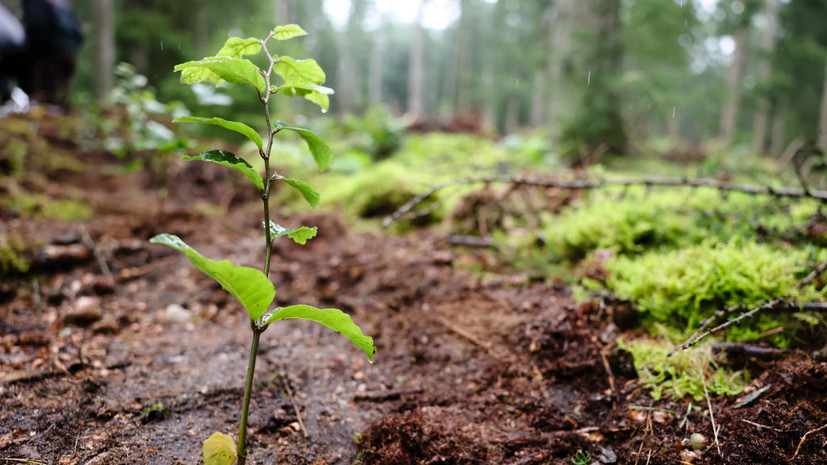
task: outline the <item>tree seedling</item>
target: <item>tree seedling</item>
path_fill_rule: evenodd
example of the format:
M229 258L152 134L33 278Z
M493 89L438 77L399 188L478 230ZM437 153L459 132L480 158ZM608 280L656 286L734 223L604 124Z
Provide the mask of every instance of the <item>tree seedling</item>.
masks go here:
M285 236L302 245L317 234L317 227L286 228L271 220L269 200L273 183L282 182L295 189L314 207L319 203L319 194L303 181L286 177L272 170L270 160L274 138L281 131L294 131L306 142L319 169L324 170L333 156L328 146L316 133L270 118L270 97L280 94L292 97L300 96L320 106L323 112L327 111L332 90L323 86L325 73L314 59L297 60L290 57L271 54L267 47L270 40L281 41L305 35L305 31L298 25L277 26L264 38L229 38L216 55L176 65L175 70L181 72L181 82L187 84L210 82L217 85L223 82L251 87L262 104L267 131L266 143L257 131L246 124L215 117L209 118L187 116L178 118L173 122L192 122L217 126L239 133L255 143L264 163L264 177L243 159L230 152L219 150L208 151L196 156L184 156L184 160L198 160L226 166L240 172L250 179L258 190L263 203L265 249L263 271L249 267L237 266L226 260L217 261L206 258L175 235L161 234L152 238L151 242L166 245L183 252L194 266L215 280L241 303L248 313L251 321L252 337L238 436L238 448L231 436L217 432L204 441L202 452L206 465L230 465L237 460L238 465L245 465L247 456L247 421L259 340L262 333L275 321L297 318L315 321L347 337L373 361L375 350L373 339L365 335L348 315L337 309L319 309L306 304L270 308L275 296L275 289L269 277L273 241ZM243 56L262 53L266 54L266 66L262 69ZM273 83L276 74L280 79L280 86Z

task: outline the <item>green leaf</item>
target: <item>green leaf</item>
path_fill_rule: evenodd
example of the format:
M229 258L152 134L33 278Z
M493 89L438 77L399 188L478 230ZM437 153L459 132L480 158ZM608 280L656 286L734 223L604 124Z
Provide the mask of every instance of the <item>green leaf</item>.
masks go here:
M175 66L174 70L182 72L181 83L190 84L205 81L213 82L217 85L224 81L239 84L248 84L255 88L260 94L264 94L267 90L265 81L255 64L245 58L208 57L198 61L190 61Z
M274 64L273 70L283 78L286 84L305 84L320 85L324 84L326 77L322 69L314 59L296 60L288 56L281 56L278 62Z
M308 203L314 208L317 206L320 200L320 195L315 191L307 184L302 181L296 179L286 178L280 178L285 182L299 191Z
M302 138L307 143L313 157L320 170L324 170L328 165L333 156L333 154L326 142L319 136L310 130L298 127L290 126L277 120L273 126L278 130L284 129L293 131L299 134Z
M184 160L200 160L215 163L235 169L243 174L253 181L259 191L264 191L263 180L260 174L245 160L230 152L219 150L211 150L213 151L204 152L196 156L185 156L181 158Z
M253 321L263 315L275 296L275 290L273 285L265 274L256 268L237 266L226 260L216 261L204 257L188 245L177 236L169 234L161 234L152 238L150 242L169 246L184 253L194 266L215 280L244 306Z
M202 450L204 462L204 465L232 465L237 458L237 448L233 438L224 434L216 432L211 435L208 439L203 442Z
M226 41L224 45L215 56L221 56L233 58L239 58L245 55L258 54L261 50L261 45L258 39L254 38L250 38L244 39L236 37L231 37Z
M273 37L277 40L287 40L295 37L307 35L307 33L304 29L299 26L295 24L290 24L286 25L282 25L275 28Z
M297 96L302 97L320 106L323 112L326 112L329 108L329 95L334 94L334 90L328 87L311 84L297 84L285 84L277 88L276 91L280 91L285 95L292 97Z
M309 227L303 226L296 228L287 229L271 220L269 230L272 239L274 240L280 237L287 236L295 242L302 245L306 244L307 240L311 239L317 235L317 227Z
M370 361L373 362L376 349L372 338L364 335L361 329L352 321L351 317L340 310L336 309L320 309L307 305L295 305L282 308L276 308L273 313L268 315L264 322L268 324L280 320L297 318L315 321L347 337L355 345L366 353Z
M243 123L231 121L216 117L209 118L185 116L183 117L176 118L172 121L175 123L180 122L193 122L218 126L236 132L245 136L256 144L260 150L263 150L263 143L261 137L254 129Z

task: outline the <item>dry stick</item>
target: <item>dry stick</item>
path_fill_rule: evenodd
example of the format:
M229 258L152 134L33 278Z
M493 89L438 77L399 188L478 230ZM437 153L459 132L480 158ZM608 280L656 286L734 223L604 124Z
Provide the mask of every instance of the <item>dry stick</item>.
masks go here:
M742 422L755 426L759 428L765 428L778 432L784 432L781 429L753 422L745 419L741 419Z
M718 437L718 428L714 418L714 414L710 398L708 392L707 385L705 381L705 377L703 373L701 373L701 378L704 389L704 391L710 413L710 417L713 430L714 439L719 456L723 459L723 458Z
M107 263L105 256L103 254L89 234L87 230L84 226L80 226L80 231L84 244L93 251L103 274L108 281L113 284L115 283L114 278Z
M800 441L792 458L791 457L791 462L795 460L799 454L801 448L808 436L819 432L823 430L827 429L827 424L825 424L820 427L810 431L804 434Z
M451 331L464 338L486 351L491 357L500 362L504 361L500 355L494 352L490 345L481 340L473 334L455 325L449 321L439 316L431 316L432 319Z
M299 425L305 439L309 438L309 434L306 429L303 422L300 410L287 380L286 381L286 376L282 378L282 383L284 386L287 393L291 400L292 405L294 409Z
M533 178L517 176L490 176L486 177L473 177L454 180L433 186L428 190L414 198L383 220L383 225L387 226L405 215L418 205L440 190L452 186L485 182L489 184L493 182L546 187L555 187L564 189L579 190L595 189L620 186L666 186L709 187L724 191L732 191L755 195L768 195L776 197L799 198L809 198L827 202L827 191L814 191L797 188L787 187L775 188L767 186L736 185L711 179L700 178L696 179L659 177L640 179L623 179L604 181L569 181L554 179Z

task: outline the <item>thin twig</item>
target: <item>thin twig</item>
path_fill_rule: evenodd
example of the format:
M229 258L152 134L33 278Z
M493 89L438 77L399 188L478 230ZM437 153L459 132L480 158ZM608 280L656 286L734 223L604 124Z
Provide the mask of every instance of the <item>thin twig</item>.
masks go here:
M711 424L712 424L713 432L714 439L719 456L723 459L723 458L718 437L718 428L715 421L713 409L709 395L707 385L705 379L705 375L702 373L700 374L710 414Z
M803 435L800 441L792 458L791 457L791 462L795 460L799 454L800 450L802 446L806 440L811 434L815 434L823 430L827 429L827 424L825 424L820 427L809 431Z
M679 351L688 349L705 337L752 316L760 311L771 308L785 308L815 311L824 311L824 305L817 302L798 304L794 302L786 302L783 298L779 298L761 305L709 330L705 330L710 324L727 313L734 311L737 307L731 306L718 311L711 317L702 321L700 328L682 344L676 347L666 355L669 356ZM808 275L796 284L796 288L799 289L811 284L827 269L827 261L823 261L816 266Z
M610 388L613 394L612 406L614 410L615 409L620 398L620 392L616 389L615 380L611 367L605 352L601 351L600 353L605 371L606 371Z
M115 283L114 279L105 257L102 252L89 234L85 226L80 226L80 231L83 242L90 249L91 249L97 260L102 273L111 285Z
M658 177L639 179L624 179L600 181L572 181L514 176L487 176L485 177L472 177L454 180L433 186L429 189L411 200L383 220L383 225L387 226L405 215L418 205L440 190L453 186L480 183L502 183L548 187L554 187L573 190L583 190L622 186L630 186L639 185L652 187L661 186L709 187L723 191L741 192L752 195L768 195L776 197L795 198L809 198L822 201L827 201L827 191L814 191L791 187L774 188L770 186L737 185L712 179L699 178L695 179Z
M781 429L753 422L745 419L741 419L742 422L755 426L759 428L765 428L778 432L784 432Z
M290 398L293 408L297 418L298 423L305 439L309 438L309 434L307 431L303 422L300 410L287 380L286 381L286 376L282 378L282 383L284 386L287 393Z
M455 325L449 321L439 316L433 316L432 319L451 331L464 338L486 351L490 356L500 362L504 361L502 356L494 352L489 343L480 340L478 337L462 328Z

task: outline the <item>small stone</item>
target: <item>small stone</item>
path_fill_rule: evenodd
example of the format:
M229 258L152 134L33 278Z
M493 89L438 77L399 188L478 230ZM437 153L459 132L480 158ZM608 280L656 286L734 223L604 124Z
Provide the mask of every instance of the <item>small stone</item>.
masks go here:
M77 299L74 306L64 317L64 324L72 324L77 326L86 327L100 320L103 316L100 299L96 297L82 296Z
M92 328L93 332L100 334L114 334L118 332L119 328L118 322L113 315L109 314L105 314L101 320L94 324Z
M167 323L186 323L190 319L192 315L190 311L178 304L169 304L165 309L163 321Z

